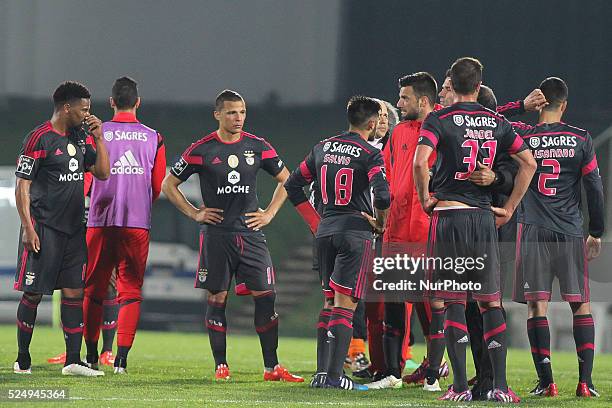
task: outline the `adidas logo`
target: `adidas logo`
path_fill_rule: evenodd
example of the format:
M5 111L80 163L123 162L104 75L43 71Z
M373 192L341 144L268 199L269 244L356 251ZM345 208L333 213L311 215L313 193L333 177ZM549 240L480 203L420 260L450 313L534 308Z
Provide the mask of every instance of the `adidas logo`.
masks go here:
M461 338L462 339L457 340L457 343L468 343L469 341L468 336L466 335Z
M547 357L545 358L541 361L539 362L542 364L550 364L551 362L549 358Z
M330 339L335 339L335 336L331 333L333 332L329 331L327 333L327 337Z
M525 281L524 288L525 289L529 289L530 287L528 283L526 282Z
M583 363L584 363L584 360L580 357L578 355L578 362Z
M218 158L220 157L215 157L212 162L212 164L219 164L223 162Z
M489 350L497 348L502 347L502 345L494 340L493 340L489 343L488 348Z
M144 174L144 170L139 164L131 151L132 150L128 150L114 163L111 169L111 174L116 175L140 175Z
M55 152L55 156L62 155L63 153L58 147Z

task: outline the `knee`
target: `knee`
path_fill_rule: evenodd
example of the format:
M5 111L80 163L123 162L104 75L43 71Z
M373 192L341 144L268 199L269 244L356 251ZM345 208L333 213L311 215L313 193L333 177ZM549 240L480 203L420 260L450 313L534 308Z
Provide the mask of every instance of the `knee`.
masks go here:
M208 302L210 303L221 304L225 305L227 300L227 293L229 292L225 291L215 292L209 291L208 298Z
M33 305L37 305L41 302L43 295L41 294L27 293L23 293L23 298L29 303Z
M491 309L497 309L501 308L501 303L498 301L479 301L478 304L480 312L483 313Z
M582 315L591 314L590 302L584 302L586 303L578 302L571 302L570 305L573 315Z
M539 301L537 302L529 302L527 303L528 311L528 318L538 317L542 317L546 316L547 312L547 306L548 306L547 302L543 302Z

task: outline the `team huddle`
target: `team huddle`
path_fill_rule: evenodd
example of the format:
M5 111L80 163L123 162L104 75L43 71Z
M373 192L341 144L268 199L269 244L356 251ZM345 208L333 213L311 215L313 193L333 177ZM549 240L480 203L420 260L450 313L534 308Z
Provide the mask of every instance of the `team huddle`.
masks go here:
M218 381L231 378L226 349L226 305L233 280L238 294L253 296L255 328L261 344L265 381L304 382L280 363L277 355L279 315L275 312L275 271L262 229L271 222L288 197L314 234L315 261L323 291L323 305L317 323L317 368L309 387L365 391L417 384L432 392L441 391L439 379L450 371L443 357L446 348L454 381L439 399L451 401L490 400L501 402L521 402L506 381L506 318L502 302L504 276L514 276L513 299L528 305L527 327L538 383L531 394L552 397L559 393L553 378L547 313L554 277L558 278L562 296L573 312L573 329L579 364L578 397L600 396L591 379L594 355L594 325L589 302L588 261L599 255L604 227L603 189L590 133L562 122L569 90L561 78L547 78L525 100L498 107L493 90L482 84L482 64L467 56L452 63L440 91L432 75L421 71L399 79L399 124L389 124L394 108L387 102L364 96L351 97L347 107L348 131L318 142L291 174L269 141L243 131L247 105L240 94L226 89L216 97L214 113L220 127L187 148L166 176L163 137L135 118L140 102L135 81L126 77L116 80L110 101L115 117L104 124L89 112L90 92L81 84L66 81L54 92L54 117L27 134L17 164L16 200L22 227L15 289L24 292L17 311L18 352L14 373L32 373L29 349L41 296L62 289L61 316L66 346L63 375L102 376L98 342L106 302L116 287L119 310L117 320L118 350L113 362L115 374L127 374L127 358L138 324L151 221L151 205L161 192L186 216L201 225L195 287L207 290L206 324ZM484 257L484 268L468 268L460 278L479 282L477 290L429 290L410 302L366 297L374 256L392 256L405 244L422 244L430 258ZM371 362L359 374L371 382L361 385L343 372L354 334L353 324L358 319L366 320ZM427 355L413 373L402 377L411 310L417 312L427 343ZM271 200L264 210L259 207L255 182L261 168L278 182ZM193 173L198 175L204 205L195 207L179 188ZM531 110L540 112L537 126L508 121L508 117ZM432 266L421 272L432 283L459 276ZM589 216L588 237L584 240L581 207L582 185L586 192ZM469 381L466 374L466 349L470 343L477 375ZM86 359L80 357L83 336L87 347ZM85 218L85 197L89 194L89 212ZM311 186L312 201L303 188ZM364 308L368 319L357 315Z

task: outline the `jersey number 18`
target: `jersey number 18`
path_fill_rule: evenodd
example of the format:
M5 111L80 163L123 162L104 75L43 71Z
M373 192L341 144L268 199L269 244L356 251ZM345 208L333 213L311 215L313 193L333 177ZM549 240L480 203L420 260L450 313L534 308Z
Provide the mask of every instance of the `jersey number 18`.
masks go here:
M334 180L334 187L335 205L341 206L348 205L351 200L353 183L353 173L354 169L350 168L340 168L336 173ZM328 164L321 166L320 186L323 205L324 204L328 204L329 200L327 190L327 180Z

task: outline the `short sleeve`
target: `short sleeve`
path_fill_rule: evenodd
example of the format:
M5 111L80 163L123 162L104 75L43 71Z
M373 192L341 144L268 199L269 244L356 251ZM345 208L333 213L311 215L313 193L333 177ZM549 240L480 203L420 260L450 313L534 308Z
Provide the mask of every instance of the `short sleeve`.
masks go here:
M521 136L516 132L511 123L504 119L500 124L502 133L500 140L501 144L501 151L505 151L509 154L515 154L527 149L528 149Z
M263 150L262 148L260 167L263 169L273 177L279 174L285 166L282 160L280 160L276 151L267 141L263 141Z
M181 180L186 181L191 175L195 173L199 173L203 168L203 158L192 146L187 149L170 169L170 173Z
M88 169L96 163L97 155L96 147L95 142L92 136L88 135L86 139L84 159L84 165L85 169Z
M15 173L16 176L24 179L31 180L35 179L41 165L47 155L47 151L44 145L43 134L34 131L27 136L24 141L17 160L17 165Z
M420 130L419 134L418 145L424 145L432 147L434 149L436 149L442 130L441 123L439 119L436 115L429 114L423 123Z

